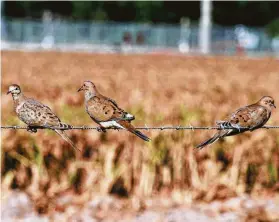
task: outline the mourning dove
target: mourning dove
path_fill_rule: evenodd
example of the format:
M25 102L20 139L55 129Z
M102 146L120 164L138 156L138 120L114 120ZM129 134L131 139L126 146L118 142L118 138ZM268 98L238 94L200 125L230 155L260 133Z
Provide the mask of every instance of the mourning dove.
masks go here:
M150 141L150 139L132 126L131 121L135 119L133 115L125 111L119 107L115 101L109 98L104 96L98 92L95 85L90 81L85 81L83 85L79 88L78 92L81 91L85 91L85 107L87 112L93 121L94 121L100 126L99 129L105 132L105 128L120 128L125 129L141 138L146 141Z
M276 108L273 98L269 96L263 96L259 101L254 104L249 105L241 108L237 110L233 113L228 121L217 121L217 125L221 128L229 127L233 127L235 129L223 129L218 131L213 137L198 145L196 148L202 149L204 147L215 142L220 138L227 137L225 136L230 136L245 132L246 131L252 131L261 127L270 119L271 113L272 108ZM248 128L246 129L240 129L242 128Z
M61 121L52 111L49 107L33 99L25 97L21 91L20 86L15 84L11 85L10 84L7 94L11 93L14 103L14 109L16 113L20 120L21 120L28 125L27 130L33 132L37 132L36 127L53 127L72 128L72 126L61 122ZM57 130L53 130L58 134L74 148L77 149L76 147L63 130Z

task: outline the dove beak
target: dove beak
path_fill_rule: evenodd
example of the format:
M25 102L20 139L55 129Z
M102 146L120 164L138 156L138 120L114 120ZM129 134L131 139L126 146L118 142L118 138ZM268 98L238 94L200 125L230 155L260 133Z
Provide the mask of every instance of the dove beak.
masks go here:
M79 88L77 92L79 92L83 90L83 86Z
M274 104L271 105L275 108L276 108L276 105Z
M11 93L10 89L7 93L7 95Z

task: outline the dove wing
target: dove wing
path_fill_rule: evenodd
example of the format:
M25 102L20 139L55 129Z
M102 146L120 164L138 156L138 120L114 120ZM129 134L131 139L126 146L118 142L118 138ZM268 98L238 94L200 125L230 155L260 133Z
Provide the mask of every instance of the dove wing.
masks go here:
M198 145L196 148L202 149L204 147L215 142L220 138L222 138L226 136L232 136L244 132L248 130L252 131L261 127L268 121L271 115L271 111L270 111L264 107L256 103L248 106L243 107L235 111L230 117L228 121L217 121L217 125L220 127L235 127L232 129L224 129L220 130L212 137ZM240 127L247 127L250 129L240 129Z
M27 100L23 105L23 107L22 107L25 113L25 119L29 120L26 122L28 125L37 126L59 126L59 125L61 121L52 111L49 107L33 99L27 99Z
M101 95L102 96L104 100L108 101L112 106L115 106L118 111L121 112L122 117L119 117L124 120L124 119L130 121L134 120L136 118L133 115L127 112L118 106L118 105L115 100L112 99Z
M87 112L93 120L98 122L114 120L121 119L124 117L124 111L114 104L116 102L111 102L111 100L109 100L105 97L95 96L88 101L87 100L86 108Z
M270 116L270 112L264 107L256 104L252 104L252 105L247 106L239 109L231 115L230 122L233 125L237 125L241 127L249 127L250 129L254 129L260 127L265 124L268 120Z
M118 105L115 100L112 99L104 96L102 96L104 100L105 100L110 103L112 103L110 104L116 107L121 110L122 110Z
M73 126L63 123L61 123L61 121L52 111L49 107L33 99L26 99L21 108L19 108L18 114L19 118L29 126L35 126L52 127L56 126L61 127L71 128ZM63 130L59 130L55 129L54 131L57 133L67 142L74 148L78 150L79 150L70 139L66 133Z

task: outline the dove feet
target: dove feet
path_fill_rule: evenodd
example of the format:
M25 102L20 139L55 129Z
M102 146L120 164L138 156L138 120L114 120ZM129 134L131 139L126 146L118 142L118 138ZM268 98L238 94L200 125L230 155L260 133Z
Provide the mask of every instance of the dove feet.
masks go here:
M102 127L98 127L96 128L98 132L104 132L105 134L106 130L106 129Z
M249 130L251 132L258 128L259 127L250 127Z
M27 126L27 131L32 133L36 133L37 131L37 129L33 127L29 126Z
M115 126L110 126L109 129L111 129L118 130L119 132L119 127Z

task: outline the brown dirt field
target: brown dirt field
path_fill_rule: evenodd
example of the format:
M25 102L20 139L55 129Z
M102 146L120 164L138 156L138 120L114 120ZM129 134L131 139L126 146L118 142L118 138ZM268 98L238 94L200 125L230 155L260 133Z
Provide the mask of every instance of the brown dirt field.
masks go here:
M278 130L259 129L255 131L224 139L201 151L195 151L193 147L211 135L214 131L143 131L153 140L149 145L125 131L109 131L104 134L93 131L75 131L67 132L83 153L76 153L55 134L47 130L40 130L35 134L30 134L26 131L2 130L2 181L8 189L21 189L28 193L38 208L50 212L54 209L46 203L41 207L37 200L44 198L55 202L56 198L66 192L71 192L78 195L90 195L94 192L143 197L154 195L167 195L178 190L183 195L184 190L189 191L191 201L210 201L239 195L245 193L254 195L274 193L279 182L279 137ZM279 108L279 61L273 58L249 59L242 57L224 57L220 56L208 57L149 55L112 55L47 52L7 52L2 53L2 86L1 97L2 125L17 124L24 125L15 117L11 95L6 95L7 87L13 83L19 84L26 95L37 99L51 107L63 121L75 125L87 125L96 126L85 113L83 94L76 91L85 80L92 80L103 94L116 100L119 106L136 116L135 126L183 125L204 126L213 126L216 120L221 120L241 106L254 103L264 95L269 95L275 98L275 103ZM275 110L267 125L279 125L279 112Z

